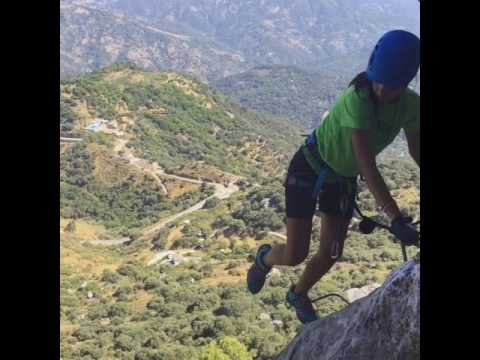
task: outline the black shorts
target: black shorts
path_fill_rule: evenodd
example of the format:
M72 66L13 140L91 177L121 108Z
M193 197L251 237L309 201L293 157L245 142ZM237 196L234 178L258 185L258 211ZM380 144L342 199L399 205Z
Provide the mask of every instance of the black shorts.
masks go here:
M312 218L315 212L318 202L318 210L328 215L341 216L348 219L352 219L356 192L356 178L347 178L349 182L349 187L344 183L339 182L335 183L325 183L317 198L314 198L313 194L317 176L315 172L307 162L303 154L302 147L293 156L288 169L288 174L285 183L286 212L288 218Z

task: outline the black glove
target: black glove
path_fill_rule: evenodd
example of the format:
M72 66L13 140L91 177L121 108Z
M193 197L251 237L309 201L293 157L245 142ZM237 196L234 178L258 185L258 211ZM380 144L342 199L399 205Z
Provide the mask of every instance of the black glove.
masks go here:
M367 217L364 217L361 221L358 226L360 232L364 234L369 234L373 232L377 226L377 223L375 222L371 219Z
M414 225L411 224L413 218L409 217L398 217L392 221L391 226L391 231L398 240L403 244L407 246L414 245L418 243L420 236Z

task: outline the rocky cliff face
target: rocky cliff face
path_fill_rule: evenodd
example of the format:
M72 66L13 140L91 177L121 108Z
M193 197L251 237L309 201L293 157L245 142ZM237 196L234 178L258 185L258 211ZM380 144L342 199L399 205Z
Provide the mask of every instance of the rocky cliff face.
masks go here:
M356 301L344 309L330 316L307 325L302 330L283 352L275 359L280 360L313 359L346 360L352 359L359 360L409 360L420 359L420 255L413 259L408 261L389 275L382 286L378 288L368 296Z

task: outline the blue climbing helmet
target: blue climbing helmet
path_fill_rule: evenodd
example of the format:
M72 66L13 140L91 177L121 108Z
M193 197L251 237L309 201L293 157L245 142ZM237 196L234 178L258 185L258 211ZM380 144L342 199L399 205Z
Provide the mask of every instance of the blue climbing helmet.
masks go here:
M394 88L407 87L410 82L417 74L420 64L420 39L415 35L409 32L401 30L394 30L388 32L382 36L376 45L370 57L367 69L367 76L369 80L377 82L390 88Z

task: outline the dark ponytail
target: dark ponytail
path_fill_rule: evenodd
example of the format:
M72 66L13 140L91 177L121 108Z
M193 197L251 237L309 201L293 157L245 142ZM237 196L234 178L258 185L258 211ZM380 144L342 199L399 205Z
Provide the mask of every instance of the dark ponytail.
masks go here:
M368 79L366 71L365 71L356 75L349 84L348 87L354 86L356 93L361 89L367 89L369 93L369 98L373 105L374 111L374 115L378 125L379 125L378 118L378 100L373 90L372 81Z
M353 80L349 83L348 87L353 86L351 85L355 86L356 91L357 90L361 88L367 88L371 89L372 85L372 83L368 78L366 73L365 71L356 75Z
M368 89L371 100L375 103L377 100L373 91L372 82L372 81L368 79L366 72L365 71L356 75L349 84L348 87L354 86L355 87L355 91L359 91L359 90L364 88Z

